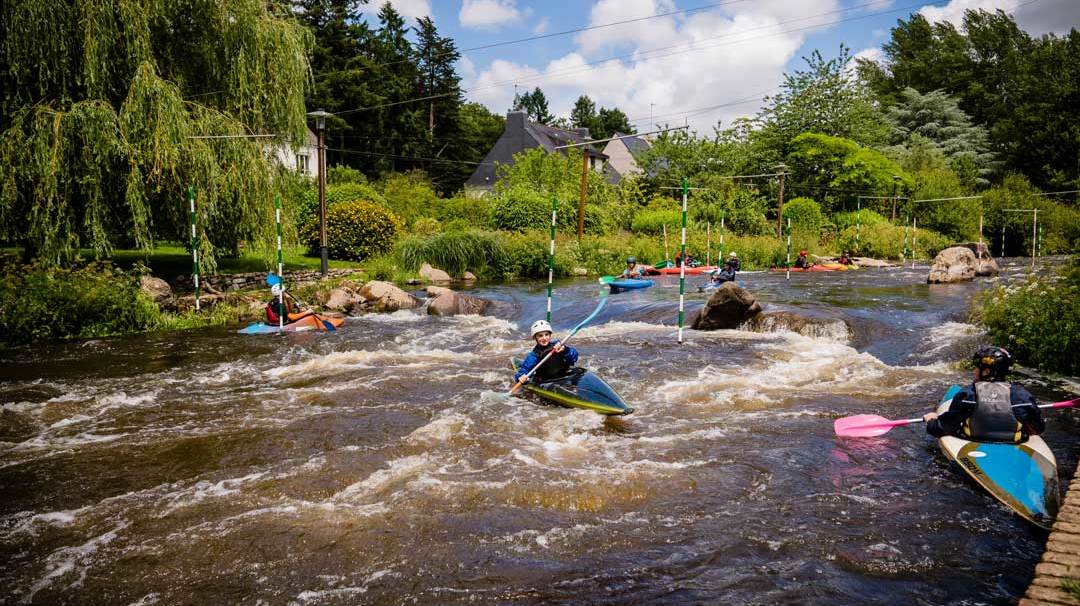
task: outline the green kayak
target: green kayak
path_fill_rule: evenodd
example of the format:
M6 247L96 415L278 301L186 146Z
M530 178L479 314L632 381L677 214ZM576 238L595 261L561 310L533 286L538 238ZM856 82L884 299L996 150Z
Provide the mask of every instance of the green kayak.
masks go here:
M593 373L583 368L577 368L574 372L562 378L542 384L526 383L524 389L527 393L532 394L548 402L567 407L587 409L606 415L625 415L634 412L609 385ZM516 371L522 361L515 357L512 361L512 368Z

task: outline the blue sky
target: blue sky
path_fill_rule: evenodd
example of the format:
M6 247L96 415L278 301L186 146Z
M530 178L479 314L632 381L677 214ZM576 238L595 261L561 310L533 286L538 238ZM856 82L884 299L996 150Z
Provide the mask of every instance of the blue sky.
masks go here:
M621 107L641 131L651 130L653 124L689 124L700 133L709 133L718 121L727 126L737 117L756 113L764 96L776 92L784 73L803 66L802 57L817 49L833 57L843 42L858 56L876 57L892 26L917 11L933 21L948 20L958 23L965 8L1005 9L1031 34L1062 33L1080 25L1080 0L951 0L934 2L906 0L390 0L407 17L432 16L442 34L453 37L461 49L627 20L634 22L465 53L459 65L467 98L484 104L494 112L505 113L516 90L544 89L555 115L566 115L577 96L587 94L600 105ZM372 0L371 13L381 0Z

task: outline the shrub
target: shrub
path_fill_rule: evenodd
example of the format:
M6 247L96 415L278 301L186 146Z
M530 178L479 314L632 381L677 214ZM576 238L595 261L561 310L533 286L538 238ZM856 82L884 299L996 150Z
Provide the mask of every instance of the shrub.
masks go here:
M427 213L444 222L451 222L457 220L462 220L472 226L486 225L490 218L489 199L485 197L469 197L460 195L445 199L440 199L434 202L430 208L426 209Z
M975 319L986 326L994 343L1008 348L1019 362L1047 370L1073 375L1080 373L1080 356L1073 355L1080 347L1080 265L1074 265L1054 276L1031 277L1026 283L998 286L984 293L977 301L974 310Z
M366 184L368 181L366 177L360 170L350 167L342 165L334 165L327 168L327 172L326 181L328 185L335 185L347 183L355 183Z
M670 238L673 234L677 235L681 227L682 217L681 210L657 209L647 208L638 212L634 217L631 228L634 233L647 234L663 234L665 224Z
M490 210L490 227L497 229L520 232L547 227L551 222L551 197L521 186L505 190L492 199ZM599 204L591 203L586 206L585 221L585 232L591 234L603 233L607 219L604 209ZM577 233L577 208L576 204L560 204L557 216L558 229Z
M912 230L902 226L896 226L887 222L848 227L838 235L837 244L840 249L852 251L856 255L887 259L911 259ZM915 254L920 258L931 258L950 245L951 240L945 236L934 231L918 228L915 243Z
M361 200L352 200L337 203L327 211L327 239L329 256L334 259L361 260L390 250L398 233L402 228L401 221L392 212L377 204ZM300 235L303 242L307 244L312 254L319 254L319 227L317 221L309 220L302 226Z
M408 224L412 224L415 219L438 205L439 197L427 175L421 171L412 171L405 173L392 173L386 176L380 184L385 205Z
M93 264L77 269L46 268L38 265L25 266L10 264L5 267L0 292L0 341L11 345L71 338L99 337L144 331L156 327L162 320L161 312L150 299L141 293L137 275L119 271L106 264Z
M816 232L820 231L825 222L820 205L812 199L803 197L797 197L785 203L783 210L783 215L785 222L790 219L793 230L801 229Z
M860 224L864 226L872 225L889 224L889 220L882 215L874 211L866 209L860 211L838 212L833 217L833 222L840 231Z
M385 206L386 202L381 194L373 187L366 183L349 182L337 185L327 186L326 195L327 213L336 203L358 200L376 203ZM302 231L307 223L313 221L317 223L319 206L317 186L306 190L296 206L294 215L297 224Z
M463 232L448 232L429 237L412 236L401 241L397 247L398 255L405 267L416 270L424 261L442 269L453 275L460 275L470 268L480 273L497 264L504 253L499 234L475 230Z

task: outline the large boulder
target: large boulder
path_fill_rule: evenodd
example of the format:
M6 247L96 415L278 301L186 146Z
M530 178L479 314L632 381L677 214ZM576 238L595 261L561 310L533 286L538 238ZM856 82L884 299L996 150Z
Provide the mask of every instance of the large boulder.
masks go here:
M152 299L162 310L169 311L174 311L177 307L177 302L175 297L169 284L162 279L151 276L145 275L140 278L140 290Z
M491 304L489 300L462 294L447 288L435 286L428 286L427 291L430 301L427 308L429 314L442 316L461 315L476 315L483 314Z
M345 312L350 312L357 306L363 303L366 299L358 293L350 289L339 287L331 290L323 306L329 310Z
M977 259L975 271L976 276L984 277L995 276L999 274L1001 270L986 244L981 242L971 242L958 245L969 249L975 254Z
M380 281L369 281L360 290L360 294L365 300L369 308L379 312L391 312L403 309L410 309L418 306L419 302L416 298L391 283Z
M968 248L961 246L954 246L941 251L934 259L927 279L927 283L952 283L972 280L976 274L977 259L975 254Z
M762 312L762 308L750 292L740 287L734 282L726 282L714 291L706 303L704 308L697 313L690 327L699 330L733 329Z
M419 271L419 275L425 280L429 282L442 283L447 283L451 281L450 275L446 272L442 270L434 268L429 263L423 263Z
M747 323L747 328L756 332L795 332L808 337L822 338L842 343L848 343L852 334L851 329L843 320L812 317L789 311L775 311L758 314Z

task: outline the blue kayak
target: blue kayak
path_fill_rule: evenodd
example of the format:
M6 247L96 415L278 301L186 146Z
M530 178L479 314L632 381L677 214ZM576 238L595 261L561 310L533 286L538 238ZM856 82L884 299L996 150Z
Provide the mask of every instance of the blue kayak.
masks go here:
M945 436L939 439L939 444L944 454L994 497L1031 523L1046 529L1051 527L1060 506L1059 482L1055 457L1041 437L1032 436L1025 442L1019 444L974 442L953 436ZM959 390L960 386L953 386L948 390L938 407L939 414L947 410L953 397Z
M616 279L609 282L608 284L612 293L617 293L626 290L642 289L651 287L654 283L650 280L644 279Z

